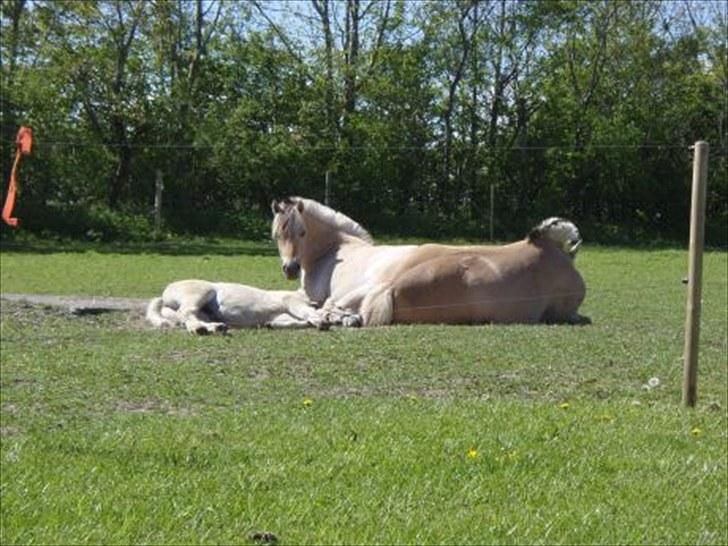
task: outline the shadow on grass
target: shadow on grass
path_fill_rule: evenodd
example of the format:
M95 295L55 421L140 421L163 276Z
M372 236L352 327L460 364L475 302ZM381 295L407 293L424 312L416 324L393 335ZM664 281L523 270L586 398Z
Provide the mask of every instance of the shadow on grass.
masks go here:
M159 241L114 241L108 242L50 238L46 239L30 234L19 234L0 239L0 250L19 253L39 254L96 252L103 254L151 254L184 256L203 255L236 256L277 256L278 252L274 244L267 240L236 240L231 238L201 237L175 237L171 239ZM597 251L630 250L644 252L670 250L687 251L687 246L674 242L660 240L656 241L635 241L632 245L618 244L608 244L585 241L584 248ZM489 241L464 238L435 239L419 237L395 237L374 233L376 244L386 244L390 245L436 243L444 244L467 245L475 244L492 245L506 244L514 241ZM706 246L705 252L725 251L728 249L721 247Z
M278 251L272 243L265 241L250 241L179 239L169 241L149 242L93 242L68 240L64 241L32 239L30 240L3 240L0 244L0 250L19 253L39 254L66 253L77 253L94 252L104 254L153 254L183 256L204 255L235 256L278 256Z

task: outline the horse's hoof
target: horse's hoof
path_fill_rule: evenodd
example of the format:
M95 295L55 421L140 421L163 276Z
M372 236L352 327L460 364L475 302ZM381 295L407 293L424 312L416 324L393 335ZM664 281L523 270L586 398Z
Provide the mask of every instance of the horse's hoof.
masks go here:
M215 325L214 329L215 333L226 334L228 331L228 325L223 323L222 323Z
M200 325L194 329L194 333L198 335L207 335L211 333L207 328L208 327L204 326Z
M363 323L361 316L357 314L352 314L347 316L342 319L342 324L344 327L355 328L362 327Z
M331 323L327 320L323 320L319 322L315 324L315 325L319 331L326 331L330 330L331 326Z

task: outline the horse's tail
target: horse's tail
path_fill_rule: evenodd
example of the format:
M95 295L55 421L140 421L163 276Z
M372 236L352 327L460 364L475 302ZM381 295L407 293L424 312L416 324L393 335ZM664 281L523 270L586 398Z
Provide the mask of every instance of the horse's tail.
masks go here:
M394 312L393 298L391 285L387 284L379 284L365 296L360 307L364 326L379 326L391 324L393 319L393 310Z
M566 253L573 258L576 254L582 242L581 236L577 227L574 223L559 217L552 217L543 221L532 229L529 233L527 237L529 241L534 241L543 237L550 239L557 246Z
M164 306L162 297L154 297L149 303L146 310L146 319L154 326L158 328L166 327L171 325L170 321L162 315L162 310Z

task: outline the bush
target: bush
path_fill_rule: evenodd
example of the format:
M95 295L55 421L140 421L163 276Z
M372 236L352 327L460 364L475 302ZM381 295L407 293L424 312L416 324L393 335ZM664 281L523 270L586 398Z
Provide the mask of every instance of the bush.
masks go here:
M72 204L51 203L39 204L26 203L18 212L23 230L33 233L53 237L58 236L91 241L148 241L157 237L151 215L129 210L114 210L105 205L80 203ZM3 237L12 237L7 230L3 229Z

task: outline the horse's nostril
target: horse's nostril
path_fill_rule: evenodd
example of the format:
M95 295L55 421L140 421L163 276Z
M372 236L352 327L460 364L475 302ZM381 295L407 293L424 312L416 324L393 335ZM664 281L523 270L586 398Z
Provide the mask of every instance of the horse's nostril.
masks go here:
M294 260L293 262L283 264L282 267L283 272L289 279L296 278L300 271L300 264Z

